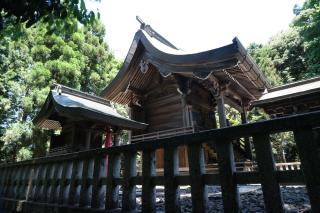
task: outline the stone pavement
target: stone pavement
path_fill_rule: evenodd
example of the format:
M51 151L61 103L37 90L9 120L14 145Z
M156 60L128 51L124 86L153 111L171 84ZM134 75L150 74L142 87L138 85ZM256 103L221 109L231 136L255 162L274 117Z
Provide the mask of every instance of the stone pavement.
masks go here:
M289 212L296 213L310 213L310 203L305 186L282 186L281 190L284 202L284 206ZM239 185L240 198L242 203L242 213L254 213L258 212L265 213L265 211L262 191L260 185ZM223 207L221 194L221 190L220 186L208 186L209 208L209 212L216 213L223 213ZM192 212L192 203L191 199L190 186L181 186L180 189L181 204L182 208L182 212ZM164 206L165 202L164 193L164 187L158 185L156 188L157 193L156 196L156 208L158 212L164 212L165 207ZM137 196L136 200L137 204L137 210L141 210L141 185L136 187L137 193L136 191ZM122 192L120 188L120 201L122 198ZM120 206L121 208L121 201Z

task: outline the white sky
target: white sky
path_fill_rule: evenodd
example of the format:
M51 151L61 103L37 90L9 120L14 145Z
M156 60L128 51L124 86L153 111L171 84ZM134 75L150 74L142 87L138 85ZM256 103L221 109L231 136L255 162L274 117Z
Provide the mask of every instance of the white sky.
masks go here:
M262 43L266 43L270 36L274 35L283 29L288 29L290 23L294 16L292 9L296 3L302 5L304 0L232 0L213 0L209 1L201 0L161 0L157 1L149 0L102 0L101 3L86 2L86 5L89 10L94 10L99 9L102 21L106 27L107 34L106 38L111 48L115 53L118 59L125 58L134 36L135 32L139 29L140 25L136 20L137 14L146 23L177 47L189 52L197 52L212 49L232 43L232 40L236 35L246 48L251 42Z

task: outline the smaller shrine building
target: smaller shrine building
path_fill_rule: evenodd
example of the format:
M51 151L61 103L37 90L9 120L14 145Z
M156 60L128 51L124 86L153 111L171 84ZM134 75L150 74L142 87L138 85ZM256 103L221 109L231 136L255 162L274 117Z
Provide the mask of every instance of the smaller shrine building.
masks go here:
M52 135L50 145L50 150L48 156L58 155L73 152L101 148L103 143L102 138L103 134L107 134L110 128L114 137L115 144L117 140L117 136L121 130L126 130L141 131L146 129L147 124L128 119L122 116L117 113L112 102L108 100L61 85L57 84L55 89L51 90L42 108L38 114L33 120L34 125L42 128L46 128L54 130L61 130L60 135Z

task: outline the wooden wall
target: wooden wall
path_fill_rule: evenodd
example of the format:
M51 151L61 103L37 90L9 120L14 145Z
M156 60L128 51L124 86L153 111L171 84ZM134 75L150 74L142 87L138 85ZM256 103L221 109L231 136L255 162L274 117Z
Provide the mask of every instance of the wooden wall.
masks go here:
M181 99L181 95L177 92L177 88L174 86L170 86L165 88L159 88L159 90L154 92L148 96L143 108L144 110L145 123L149 124L146 130L146 133L150 133L183 127L183 117ZM188 166L187 153L186 145L178 148L179 150L179 163L180 167L184 167ZM159 148L156 152L156 168L164 168L164 150Z
M146 130L146 133L150 133L160 131L176 128L183 127L182 107L181 100L181 95L177 91L176 87L171 86L161 90L153 93L148 96L143 108L144 108L145 123L149 124Z

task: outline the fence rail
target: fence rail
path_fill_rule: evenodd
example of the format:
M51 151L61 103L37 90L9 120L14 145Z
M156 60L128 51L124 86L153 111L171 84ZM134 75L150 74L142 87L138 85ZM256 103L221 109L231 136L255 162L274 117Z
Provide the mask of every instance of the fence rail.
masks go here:
M208 184L221 184L224 212L241 212L241 203L239 197L238 184L246 184L261 183L267 212L285 212L279 183L306 183L309 197L313 212L320 212L320 158L317 146L315 142L312 127L320 126L320 112L313 112L305 114L281 118L260 122L182 135L150 141L144 141L131 144L62 155L4 164L0 165L0 183L2 193L4 197L3 201L5 209L26 212L110 212L118 212L119 184L123 187L122 212L128 212L136 209L136 185L142 185L142 212L156 212L156 197L155 185L165 185L165 212L181 212L179 185L191 185L191 191L193 212L208 212L208 196L206 188ZM295 170L277 171L273 156L269 134L282 131L293 131L301 163L301 170ZM233 156L232 140L240 137L252 136L257 158L258 171L236 171ZM208 140L215 140L217 149L219 174L205 174L205 165L204 161L202 143ZM189 170L191 174L183 176L179 174L178 146L188 145ZM158 148L164 148L164 176L155 176L155 153ZM136 177L136 159L137 151L143 151L142 177ZM124 164L123 177L120 177L120 154L124 152ZM105 177L107 154L108 156L108 176Z
M196 131L199 129L203 127L198 127L194 125L192 126L184 127L167 130L161 131L145 134L138 135L134 136L131 137L131 142L143 141L147 140L164 138L165 137L169 137L184 134L197 132Z

